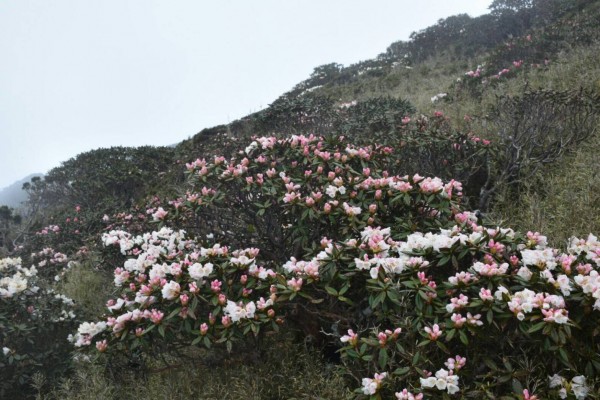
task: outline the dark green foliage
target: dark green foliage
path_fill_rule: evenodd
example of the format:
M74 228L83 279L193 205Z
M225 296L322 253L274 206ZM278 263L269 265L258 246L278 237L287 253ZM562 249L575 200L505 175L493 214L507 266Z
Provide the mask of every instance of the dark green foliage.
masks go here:
M399 131L403 124L402 119L415 112L415 108L406 100L389 97L378 97L358 102L354 105L342 111L342 117L335 130L343 134L355 138L365 135L369 136L374 133L380 133L387 134Z
M21 225L22 219L21 215L15 213L13 209L6 206L0 206L0 256L4 253L9 253L13 250L14 246L12 242L12 238L16 235L14 231L17 225Z
M294 98L289 98L286 96L282 96L267 108L256 116L256 131L267 134L272 133L279 133L286 132L290 134L306 133L323 134L330 132L337 122L338 115L335 109L333 100L325 97L315 96L302 96Z
M21 269L20 258L13 259L0 259L3 263L0 268L3 278L20 274L27 275L27 287L22 291L6 296L0 296L0 343L3 347L3 354L0 359L0 398L25 398L29 391L29 380L36 371L43 371L51 379L55 381L69 371L71 364L70 355L71 347L65 339L76 327L78 321L74 319L72 303L69 299L59 297L48 287L50 282L28 275L29 271Z
M59 192L64 197L62 201L69 205L77 204L87 208L113 206L117 205L127 207L146 195L149 189L156 188L160 181L160 177L172 164L173 152L172 148L143 146L136 148L113 147L106 149L100 149L81 154L65 162L61 166L50 171L45 178L46 183L52 185L50 189L58 196Z

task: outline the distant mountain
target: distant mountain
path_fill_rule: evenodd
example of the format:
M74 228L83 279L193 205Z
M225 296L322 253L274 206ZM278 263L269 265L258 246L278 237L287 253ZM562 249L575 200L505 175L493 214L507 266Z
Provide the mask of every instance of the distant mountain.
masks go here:
M44 175L40 173L34 173L0 190L0 205L6 205L13 208L19 208L21 205L21 203L27 200L27 194L22 188L23 184L30 181L33 177L40 176Z

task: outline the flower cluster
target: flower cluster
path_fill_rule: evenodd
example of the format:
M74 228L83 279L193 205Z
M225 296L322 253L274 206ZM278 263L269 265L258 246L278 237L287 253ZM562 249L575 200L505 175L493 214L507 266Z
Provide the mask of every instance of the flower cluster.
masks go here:
M571 391L577 400L581 400L586 399L589 391L589 388L586 383L586 377L582 375L576 376L572 378L570 382L564 378L557 374L549 377L549 388L558 388L558 394L561 399L566 399L568 395L569 390Z
M37 275L37 269L33 266L29 268L22 267L21 258L5 258L0 260L0 298L10 298L15 297L26 291L28 289L32 294L37 292L40 289L36 286L30 286L28 279Z
M235 333L246 328L257 333L261 326L276 323L274 305L277 291L273 290L276 277L275 271L258 263L259 250L255 248L232 251L227 247L216 244L206 247L199 241L189 238L185 232L163 227L158 231L136 236L124 231L112 231L102 235L105 246L118 248L121 253L127 257L122 266L114 269L114 282L120 293L120 297L109 301L107 307L110 314L102 321L95 323L83 323L71 340L77 347L90 346L95 342L97 350L105 352L127 335L141 343L156 332L162 336L189 343L205 339L202 343L208 346L215 341L230 342ZM178 337L182 328L186 335Z
M376 373L373 378L362 378L362 392L367 395L371 395L376 394L380 387L381 387L382 381L386 378L387 374L386 372L382 373Z
M458 385L459 377L453 374L453 371L449 371L444 369L441 369L436 372L434 377L422 378L420 380L422 388L436 388L441 391L446 390L449 394L453 394L459 391L460 389Z

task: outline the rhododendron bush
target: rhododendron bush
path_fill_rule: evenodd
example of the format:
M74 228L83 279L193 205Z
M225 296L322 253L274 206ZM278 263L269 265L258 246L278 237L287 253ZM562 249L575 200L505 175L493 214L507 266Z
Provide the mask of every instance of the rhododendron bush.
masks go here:
M293 136L287 140L270 137L257 138L240 154L230 160L218 156L211 160L200 159L187 164L190 185L185 195L169 202L168 206L150 208L147 212L157 221L184 228L197 234L210 235L218 241L225 240L238 246L256 246L271 259L280 261L291 255L303 255L303 248L319 241L323 235L335 240L369 225L403 224L405 232L438 228L452 219L452 210L461 203L462 187L457 181L396 174L404 162L398 155L403 144L399 142L397 147L374 145L359 147L342 137L326 139L314 136ZM486 143L473 143L475 153L486 150ZM449 140L446 144L448 153L461 146Z
M24 386L35 371L45 370L50 377L64 373L69 363L70 348L63 338L77 326L73 300L54 291L43 278L44 274L53 276L66 265L63 255L46 249L39 253L31 256L36 261L27 268L20 257L0 259L0 344L2 348L0 355L0 397L23 396L26 390Z
M137 235L115 226L102 237L107 254L122 260L113 272L118 295L107 303L107 314L100 320L82 324L70 339L78 349L107 354L156 354L169 349L194 345L232 351L244 341L261 341L264 332L296 329L338 347L343 368L356 383L357 396L405 399L461 397L470 398L588 398L597 386L600 359L597 342L600 305L600 244L595 236L571 241L566 252L547 247L546 238L537 232L523 235L507 228L482 226L475 215L461 208L462 184L433 177L397 175L386 171L394 150L386 147L355 147L314 137L295 136L290 139L258 138L236 159L198 160L187 165L191 185L179 199L154 205L146 211L156 225L154 231Z
M93 346L103 353L113 346L121 351L141 347L151 350L153 342L166 340L175 344L198 344L208 347L224 342L230 350L234 341L244 336L256 337L264 328L278 330L280 325L286 326L286 311L294 301L315 306L316 315L323 300L349 304L339 316L337 336L346 368L356 377L373 376L362 380L361 393L372 395L379 393L423 393L439 396L441 392L484 398L521 390L534 383L537 391L547 395L571 388L576 398L586 398L600 366L595 340L598 333L600 243L592 234L585 240L573 239L566 254L545 247L545 237L529 232L524 238L509 229L486 229L476 224L468 213L462 213L456 226L433 234L411 233L404 242L391 239L394 228L365 228L359 235L337 243L323 241L323 250L312 259L301 261L293 259L274 270L259 265L257 248L231 252L223 246L204 247L167 228L137 238L118 231L104 236L105 244L116 245L132 258L115 271L115 284L122 288L123 297L109 303L110 315L104 322L83 324L73 339L76 346ZM532 370L520 364L524 356L546 361ZM559 386L546 379L555 375L561 376ZM320 318L330 318L331 308L325 308ZM577 391L568 381L584 382ZM327 269L336 269L335 275L328 274Z

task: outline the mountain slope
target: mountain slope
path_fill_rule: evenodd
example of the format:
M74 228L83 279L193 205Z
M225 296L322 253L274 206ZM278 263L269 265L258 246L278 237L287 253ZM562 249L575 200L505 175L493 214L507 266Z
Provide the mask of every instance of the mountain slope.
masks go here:
M44 175L40 173L35 173L37 174L32 174L22 179L17 181L10 185L0 190L0 205L6 205L12 208L17 208L21 207L22 203L27 200L27 192L22 189L24 183L29 182L32 178L37 177L41 177Z

